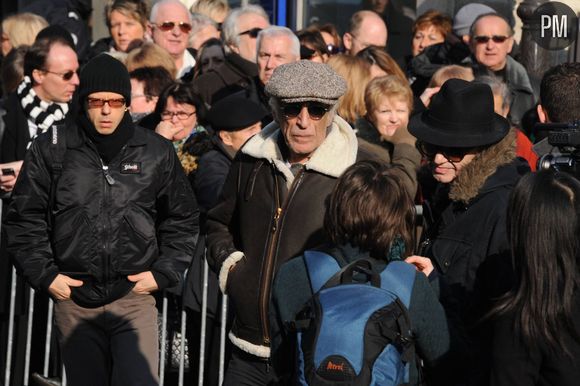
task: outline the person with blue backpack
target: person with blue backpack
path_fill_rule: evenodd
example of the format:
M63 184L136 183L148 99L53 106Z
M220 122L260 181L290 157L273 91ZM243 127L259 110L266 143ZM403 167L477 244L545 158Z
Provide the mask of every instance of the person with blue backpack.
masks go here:
M283 265L275 279L271 304L272 364L290 364L288 368L276 369L285 384L314 385L344 384L355 385L417 385L425 381L420 367L425 367L426 376L435 375L436 369L448 361L454 335L449 326L445 312L438 300L436 277L429 277L404 260L413 251L415 211L411 197L401 186L400 172L391 166L372 161L361 161L348 168L339 179L328 201L324 221L324 229L332 243L313 250L308 250L301 256L290 260Z

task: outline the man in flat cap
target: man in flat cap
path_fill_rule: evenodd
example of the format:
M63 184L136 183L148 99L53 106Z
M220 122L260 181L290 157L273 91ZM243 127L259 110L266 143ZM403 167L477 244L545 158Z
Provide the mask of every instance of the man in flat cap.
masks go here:
M360 159L373 158L370 154L359 150L356 137L351 127L336 114L337 99L346 91L346 82L327 65L304 60L282 65L276 68L266 87L273 113L274 121L253 137L238 152L225 183L219 203L208 213L207 230L208 262L213 270L219 273L220 289L229 295L235 311L235 319L229 337L234 346L224 385L250 384L263 385L275 380L276 375L270 359L270 348L273 338L269 330L269 306L272 283L278 268L286 261L326 241L322 227L326 199L344 170Z

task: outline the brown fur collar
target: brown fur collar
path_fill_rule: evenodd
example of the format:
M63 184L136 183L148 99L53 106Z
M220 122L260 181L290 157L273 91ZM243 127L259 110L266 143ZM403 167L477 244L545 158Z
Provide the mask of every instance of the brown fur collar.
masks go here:
M451 200L467 203L472 199L475 198L487 179L496 172L497 168L512 161L516 156L516 134L513 128L501 141L487 148L480 153L468 164L461 170L461 172L451 184L449 196Z

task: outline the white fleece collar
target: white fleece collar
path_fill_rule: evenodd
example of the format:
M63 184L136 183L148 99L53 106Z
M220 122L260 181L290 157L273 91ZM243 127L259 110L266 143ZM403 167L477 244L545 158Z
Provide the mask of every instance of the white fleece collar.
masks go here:
M349 124L336 114L326 138L305 165L306 169L311 170L333 177L337 178L350 166L355 163L357 154L358 144L356 136ZM275 121L268 125L258 134L252 137L244 146L241 150L243 153L253 157L265 159L274 165L286 176L287 180L293 180L293 176L286 163L278 146L278 140L281 133L278 125Z

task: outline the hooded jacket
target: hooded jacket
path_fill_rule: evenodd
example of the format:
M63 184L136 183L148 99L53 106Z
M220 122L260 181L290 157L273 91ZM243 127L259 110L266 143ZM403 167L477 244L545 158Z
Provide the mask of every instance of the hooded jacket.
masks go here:
M27 153L18 181L13 192L12 201L6 220L8 247L17 268L36 289L47 290L57 275L61 273L83 281L83 286L72 289L72 300L84 307L97 307L111 302L127 294L134 285L127 280L127 275L148 271L152 272L160 288L177 284L193 255L198 233L198 210L193 194L170 142L152 132L136 127L133 136L107 166L103 164L95 146L77 126L67 126L66 131L66 150L61 174L56 184L53 205L49 204L51 187L54 149L52 129L38 136ZM52 230L46 217L51 216Z
M322 228L325 209L325 202L343 171L360 159L373 158L371 154L359 150L357 140L353 130L342 118L335 116L326 138L306 163L294 176L282 155L281 146L285 146L280 129L275 121L249 140L237 155L225 183L220 201L208 214L207 229L208 263L213 270L219 273L220 288L229 295L236 311L236 318L229 336L235 346L255 356L266 358L270 357L269 310L270 295L274 275L283 263L309 249L327 241Z

